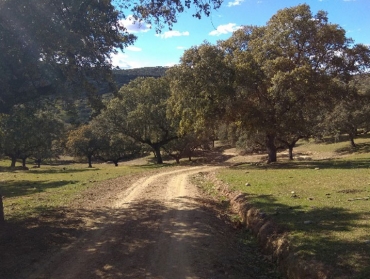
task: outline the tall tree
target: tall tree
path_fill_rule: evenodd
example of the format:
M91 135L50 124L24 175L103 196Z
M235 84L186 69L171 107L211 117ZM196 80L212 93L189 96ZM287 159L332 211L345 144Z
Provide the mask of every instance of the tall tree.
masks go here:
M188 134L182 136L174 140L163 146L163 148L167 154L175 159L177 164L179 164L181 158L186 157L191 161L193 154L196 149L201 149L205 147L209 147L211 142L209 137L203 138L198 137L197 135L188 133Z
M332 135L343 134L347 134L349 138L351 146L354 148L357 147L354 140L358 134L358 130L361 128L366 131L370 129L370 100L369 96L358 95L360 96L351 96L336 103L332 111L330 111L321 124L322 131L323 135L328 134Z
M34 108L22 105L20 105L13 108L11 115L2 115L1 120L1 129L2 133L1 140L1 147L2 153L11 158L11 167L15 167L17 159L22 159L24 168L25 164L27 158L37 154L41 155L40 152L51 149L52 142L59 138L63 131L63 125L51 112L37 110ZM46 154L43 155L44 159Z
M92 127L93 131L98 137L102 139L102 145L97 156L104 161L112 161L116 167L120 160L132 158L140 154L141 150L141 144L137 142L132 138L121 133L116 132L113 125L109 122L107 118L101 117L97 117L90 122L90 126Z
M64 1L50 0L33 1L29 0L0 0L0 83L2 87L0 98L0 112L7 112L13 104L22 103L37 96L58 91L64 93L68 91L84 91L93 98L95 84L91 81L108 80L110 72L110 54L121 48L133 43L135 37L119 24L119 13L109 1L89 0L68 0Z
M263 144L268 152L268 162L275 162L279 141L288 143L291 150L299 137L306 136L312 132L311 128L317 124L317 111L328 111L336 101L342 98L346 91L341 90L341 83L348 83L356 73L368 69L370 55L368 47L361 45L353 45L353 41L345 36L345 31L338 25L329 23L326 12L320 11L315 15L312 14L308 5L301 5L281 10L269 20L266 26L258 27L249 26L236 31L229 40L219 42L217 46L202 45L186 52L182 58L173 92L174 108L184 106L179 111L197 118L199 111L199 105L189 104L189 97L199 96L204 111L213 112L217 106L229 118L239 121L250 137L264 135ZM205 49L210 49L204 57L217 53L212 59L201 59L199 53ZM175 86L179 79L192 85ZM212 114L202 113L209 121ZM188 121L183 115L182 122Z
M137 21L151 22L158 32L166 26L171 27L176 22L178 14L191 7L195 8L195 16L200 18L202 14L209 15L211 9L218 8L222 0L192 1L173 1L161 0L157 1L89 0L66 0L62 1L54 0L0 0L0 85L2 89L0 93L0 113L8 112L12 106L51 92L68 93L84 92L89 98L91 104L97 114L103 108L102 103L95 92L100 82L109 82L112 91L115 90L110 71L112 67L110 55L119 49L123 49L134 42L136 38L133 34L129 34L126 28L121 23L120 19L132 14Z
M266 145L269 155L269 161L276 161L276 139L284 140L285 135L297 138L310 132L310 128L318 123L314 116L320 110L327 111L336 101L341 99L347 92L338 89L341 82L347 82L352 79L354 74L369 65L369 49L361 45L353 45L353 41L345 35L344 29L337 25L329 23L326 12L320 11L315 15L312 14L308 5L299 5L299 6L282 10L272 17L260 34L250 42L251 51L263 72L264 78L256 92L259 101L248 104L256 106L262 114L257 129L266 133Z
M40 167L42 161L46 159L58 158L62 153L61 143L61 139L65 133L65 124L60 120L56 116L53 112L49 111L38 111L35 116L36 118L33 127L35 127L33 130L32 137L34 137L36 142L35 147L32 151L31 158L35 159L38 167Z
M92 169L92 160L94 155L98 155L98 153L106 144L105 139L100 137L94 130L91 125L85 124L73 130L69 131L66 144L67 151L71 154L75 156L86 157L88 161L88 167Z
M115 128L116 133L121 133L130 137L136 141L150 146L153 150L159 164L163 163L161 152L161 147L177 137L176 131L171 127L171 121L166 117L167 103L170 93L168 79L164 78L137 78L121 88L118 96L109 102L105 111L99 117L107 119Z
M169 113L174 124L179 127L179 133L183 135L191 133L198 134L206 133L209 135L214 132L219 124L219 121L232 114L230 112L231 107L230 102L233 100L229 97L233 95L234 71L225 63L223 51L219 48L208 43L205 43L200 46L189 48L184 54L181 59L181 63L171 68L167 73L171 83L171 96L169 100Z

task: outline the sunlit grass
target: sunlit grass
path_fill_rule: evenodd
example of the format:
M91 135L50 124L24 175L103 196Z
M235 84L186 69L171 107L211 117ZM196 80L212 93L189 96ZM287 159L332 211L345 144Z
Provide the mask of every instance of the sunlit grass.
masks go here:
M66 206L75 196L89 188L94 186L98 182L137 173L146 172L163 166L153 164L142 166L133 166L121 165L116 167L112 164L95 164L93 168L87 168L86 164L46 165L41 167L28 170L12 170L8 168L9 161L0 161L1 170L0 175L0 192L4 197L4 207L5 215L7 220L26 218L37 212L37 208L55 208L61 206Z
M316 141L312 139L308 141L306 140L302 140L298 141L297 146L294 150L297 152L306 152L304 151L313 152L332 152L340 154L343 153L359 153L363 152L366 153L370 152L369 147L370 149L370 135L361 135L354 140L358 148L352 148L349 141L348 136L344 135L337 139L331 137L325 138L321 141ZM365 146L368 149L363 150Z
M350 151L348 142L332 143L327 144L301 143L298 150L300 152L308 151L313 152L347 152L345 157L338 159L311 161L296 161L292 162L284 160L275 164L263 165L247 164L228 169L221 169L218 174L219 179L228 184L231 189L246 193L250 203L264 212L289 232L290 237L296 249L296 253L306 257L312 258L336 266L339 272L346 268L354 270L358 273L359 278L367 278L370 260L370 154L364 152L370 145L370 141L367 137L356 141L363 149ZM246 186L247 182L251 186Z

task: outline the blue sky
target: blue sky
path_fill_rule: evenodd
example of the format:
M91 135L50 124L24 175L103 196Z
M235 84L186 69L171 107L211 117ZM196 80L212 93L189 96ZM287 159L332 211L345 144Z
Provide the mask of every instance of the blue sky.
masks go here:
M328 12L329 22L338 24L347 31L347 37L351 37L355 42L370 45L370 0L313 0L309 1L289 0L225 0L220 9L213 11L210 17L204 17L200 20L192 17L191 11L186 11L178 17L178 22L173 26L172 31L164 29L161 34L156 34L155 30L144 24L138 25L133 23L126 19L123 23L126 28L135 34L138 38L135 44L125 49L123 53L119 53L113 56L113 64L123 69L144 67L151 66L170 66L179 63L180 58L185 50L193 46L199 45L206 41L212 43L229 38L234 30L243 25L253 25L262 26L279 10L284 8L298 5L304 3L309 4L314 15L319 10L323 10Z

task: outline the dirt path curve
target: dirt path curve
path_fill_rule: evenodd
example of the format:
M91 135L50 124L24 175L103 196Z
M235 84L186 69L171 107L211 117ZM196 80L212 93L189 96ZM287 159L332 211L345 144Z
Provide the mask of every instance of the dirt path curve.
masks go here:
M121 178L120 182L128 185L113 199L109 199L103 202L107 206L94 208L83 215L86 226L85 232L69 245L39 265L26 278L52 278L56 279L83 278L142 278L161 279L234 278L274 278L271 268L263 263L263 258L256 251L255 247L243 247L242 243L235 242L236 230L226 224L211 211L202 206L204 201L195 186L189 182L189 177L199 172L208 172L219 168L214 166L200 166L171 169L152 175L140 177L132 183ZM249 260L249 266L244 262Z

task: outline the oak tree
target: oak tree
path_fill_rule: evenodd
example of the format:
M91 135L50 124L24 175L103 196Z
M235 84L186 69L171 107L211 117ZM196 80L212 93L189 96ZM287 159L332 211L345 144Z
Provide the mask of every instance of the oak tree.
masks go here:
M104 161L112 161L116 167L118 163L121 160L133 158L141 153L141 144L136 142L132 138L121 133L117 133L114 126L110 123L108 119L103 117L97 117L89 123L92 128L94 133L100 138L102 139L102 144L96 157Z
M344 29L335 24L329 23L326 12L320 11L313 16L308 5L300 5L295 7L280 10L263 27L247 26L238 30L227 41L221 41L215 46L211 46L207 43L189 50L184 54L180 65L176 69L176 78L172 86L173 111L182 115L182 123L189 122L187 115L191 115L190 119L195 119L196 123L206 123L222 117L236 121L241 124L250 137L255 136L265 146L268 154L268 162L276 162L277 147L284 142L291 151L296 141L313 133L312 128L318 124L317 112L329 112L333 104L345 96L347 91L340 90L342 83L348 83L357 73L368 70L370 58L369 48L363 45L354 45L352 40L346 36ZM214 113L218 110L220 115Z
M0 93L0 113L9 112L12 106L51 93L71 94L84 93L88 96L91 104L98 114L103 106L99 97L96 93L100 83L108 83L112 91L116 90L111 74L111 54L134 43L136 37L123 26L121 19L131 15L138 21L144 21L150 23L158 32L166 26L171 27L177 20L177 16L187 8L194 8L194 16L199 18L203 15L209 15L211 10L219 7L222 1L218 0L197 1L174 1L160 0L156 1L88 0L66 0L62 1L54 0L0 0L0 85L2 89Z
M9 115L2 114L0 125L1 135L1 152L11 159L11 167L15 167L17 159L22 159L22 163L23 167L26 167L26 159L33 156L41 159L51 156L52 143L58 139L63 132L63 124L55 116L55 115L47 111L42 111L28 106L20 105L14 107Z
M99 136L94 130L90 124L80 125L79 127L68 132L66 144L67 151L71 154L75 156L83 157L87 158L88 162L88 167L92 169L92 160L95 155L97 155L100 150L105 144L105 139Z
M121 133L132 138L137 142L148 145L152 148L156 156L157 163L161 164L163 161L161 154L161 150L162 146L177 138L177 134L166 114L167 108L167 102L170 95L169 84L168 80L164 77L160 78L137 78L121 88L117 97L113 99L108 103L106 108L99 117L107 119L114 127L116 133Z
M119 24L119 13L110 1L87 0L68 0L64 1L50 0L33 1L29 0L0 0L0 83L2 87L0 98L0 112L7 112L12 105L30 100L45 94L60 92L60 93L84 91L90 96L94 95L96 81L109 79L111 66L110 59L110 54L121 48L133 43L135 37Z

